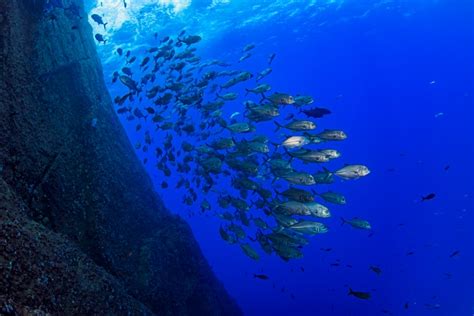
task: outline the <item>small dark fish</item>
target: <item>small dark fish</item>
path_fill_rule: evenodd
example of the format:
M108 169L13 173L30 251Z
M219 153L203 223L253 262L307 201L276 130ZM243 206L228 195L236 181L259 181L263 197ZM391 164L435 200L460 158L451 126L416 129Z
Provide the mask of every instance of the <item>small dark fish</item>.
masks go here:
M117 48L117 53L120 55L118 56L122 56L123 52L122 48Z
M411 251L409 252L407 252L406 255L407 256L413 255L415 252Z
M422 196L421 202L431 200L435 198L436 196L436 194L435 193L431 193L425 196Z
M320 248L320 250L327 252L331 251L333 249L331 248Z
M140 65L140 68L143 68L149 61L150 59L147 55L142 61Z
M263 274L253 274L254 278L257 278L263 280L268 280L269 278L267 275Z
M123 73L131 77L132 76L132 72L130 68L128 67L123 67L122 70Z
M141 111L137 108L135 108L133 112L134 116L138 118L145 118L145 117Z
M271 53L268 59L268 65L270 65L273 61L276 56L276 55L275 53Z
M382 271L379 267L375 266L370 266L370 268L369 269L378 275L379 275L383 272Z
M102 25L104 26L104 30L106 30L106 27L107 23L104 23L102 17L100 15L96 14L92 14L91 17L98 25Z
M409 308L409 303L407 302L404 304L404 308L407 309Z
M350 288L349 287L349 291L348 295L351 295L357 298L366 300L371 298L371 294L368 292L354 291Z
M304 110L299 111L305 114L306 116L316 118L321 118L326 115L331 114L331 111L327 109L323 108L313 107L315 108Z
M452 253L451 254L449 257L452 258L459 255L460 251L458 250L457 250Z
M168 188L168 183L164 181L161 183L161 188L166 189L164 188Z
M448 171L450 169L450 165L446 165L444 168L444 171Z
M95 33L95 38L99 43L104 42L102 43L106 44L106 40L103 36L102 34L97 33L96 35Z

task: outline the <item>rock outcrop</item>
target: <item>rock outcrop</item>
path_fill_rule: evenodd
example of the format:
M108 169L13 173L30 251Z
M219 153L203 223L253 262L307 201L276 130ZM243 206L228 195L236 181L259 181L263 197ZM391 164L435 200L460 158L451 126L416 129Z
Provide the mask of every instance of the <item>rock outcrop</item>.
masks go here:
M115 114L105 85L90 26L79 0L51 1L57 5L45 13L43 0L13 0L0 2L0 265L0 304L12 304L16 308L28 311L39 310L45 313L68 315L128 315L156 314L161 315L239 315L241 311L212 273L186 223L166 210L136 156Z

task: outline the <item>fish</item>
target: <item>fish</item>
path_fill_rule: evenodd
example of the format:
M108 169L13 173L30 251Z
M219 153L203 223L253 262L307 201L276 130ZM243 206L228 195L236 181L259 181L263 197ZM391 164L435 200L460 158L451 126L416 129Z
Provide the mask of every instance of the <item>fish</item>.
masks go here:
M96 33L94 37L95 37L95 38L100 44L101 42L105 45L107 41L102 34Z
M315 123L311 121L301 120L295 120L285 125L281 124L276 121L273 123L277 126L276 131L277 131L282 128L284 128L295 131L307 131L316 129L316 125Z
M294 98L294 105L298 106L302 106L312 104L314 101L313 97L309 96L303 96L299 95Z
M272 68L269 67L265 69L258 74L256 80L257 82L261 80L265 77L269 75L272 71Z
M421 201L422 202L434 199L436 196L436 194L434 193L430 193L424 196L422 196Z
M237 116L240 115L240 112L236 112L238 111L235 112L230 115L230 119L232 119Z
M285 191L279 192L276 189L275 192L277 194L283 196L291 200L305 203L306 202L313 202L314 200L314 195L310 192L302 189L294 188L291 187Z
M341 156L341 151L331 148L313 148L309 146L343 140L348 136L341 130L316 131L316 123L311 118L318 119L330 113L329 109L305 107L315 101L312 96L273 91L271 86L262 82L273 71L270 65L275 57L275 52L268 57L268 64L258 73L232 68L232 64L220 59L201 60L195 45L203 39L198 35L189 35L183 30L176 36L163 36L157 45L158 33L152 33L154 45L134 48L133 52L140 50L144 54L137 54L117 48L117 54L125 65L115 71L112 80L121 82L129 91L114 98L117 113L132 121L137 138L137 149L143 155L143 164L151 158L161 176L170 177L179 172L174 191L190 215L213 216L224 222L217 232L226 243L239 245L245 255L258 261L261 254L275 255L286 261L303 257L303 249L309 242L310 236L326 233L329 228L322 221L332 215L325 202L341 205L346 204L345 196L331 191L318 193L302 186L333 183L335 177L354 178L354 173L348 173L349 165L334 172L324 168L315 172L306 164L328 162ZM245 67L243 61L252 56L256 50L255 44L249 44L242 49L239 67ZM272 135L265 129L259 130L268 121L268 125L275 124L277 130L284 128L287 134ZM354 218L346 222L356 228L370 229L368 222ZM169 189L170 181L161 179L158 185L162 190ZM243 102L236 102L243 92L246 96ZM293 169L293 164L305 168L299 170ZM279 119L284 110L287 120ZM251 84L250 79L255 77L257 83ZM212 201L217 201L215 208ZM223 70L219 67L230 67Z
M263 280L268 280L269 278L267 275L263 274L253 274L254 278L257 278Z
M356 298L366 300L371 298L371 294L368 292L355 291L350 288L349 287L349 291L348 295L356 297Z
M183 38L183 37L178 38L178 41L184 43L188 46L189 46L196 43L200 42L202 38L198 35L190 35L188 36Z
M238 62L240 63L241 62L251 57L251 53L248 52L246 53L240 57Z
M306 203L306 205L310 210L311 215L316 217L323 218L328 218L332 215L331 214L328 208L325 206L319 203L315 202L310 202Z
M338 130L332 130L326 129L320 133L316 135L317 137L323 140L332 141L341 141L346 139L347 137L346 133L344 131Z
M450 254L449 258L452 258L457 256L461 253L460 252L459 250L456 250Z
M271 53L268 58L268 65L271 65L273 61L276 56L276 55L275 53Z
M327 109L323 108L314 107L314 108L306 110L304 109L303 109L299 111L309 117L316 118L321 118L325 116L326 115L331 114L331 111Z
M364 177L371 173L367 166L361 165L346 165L346 166L336 171L334 174L341 178L348 180L354 179L358 179L362 177Z
M151 57L146 56L142 61L140 65L140 68L142 68L149 62L150 58Z
M370 230L371 228L371 226L369 222L365 220L358 218L354 218L350 220L345 220L345 219L341 217L342 225L346 223L347 223L353 227L359 229Z
M247 91L246 96L249 93L262 94L271 90L271 86L267 84L261 84L252 89L244 89Z
M255 49L255 44L251 43L252 44L248 44L243 48L243 52L247 52L253 49L254 47Z
M306 216L311 215L311 211L309 207L304 203L295 201L289 201L277 205L274 210L275 211L281 214L288 215L304 215Z
M333 191L328 191L323 193L317 194L315 191L314 193L322 198L327 202L329 202L335 204L342 205L346 204L346 200L344 196L338 193L332 192Z
M382 270L377 266L370 266L369 269L378 275L380 275L382 272Z
M123 67L122 70L123 73L130 77L133 75L133 74L130 68L128 67Z
M139 92L140 90L137 85L137 84L138 83L129 77L124 75L120 75L122 76L119 76L119 80L132 91L135 92Z
M300 233L311 235L319 234L328 232L328 229L324 224L316 222L310 221L299 221L299 222L288 227L290 229L296 231Z
M243 244L240 244L240 246L244 253L250 258L254 260L259 260L260 257L256 251L247 243Z
M252 132L256 130L254 126L246 122L242 122L240 123L235 123L227 126L226 128L232 132L235 133L245 133Z
M276 105L291 105L295 103L294 97L288 94L284 93L275 92L269 96L262 99L267 100Z
M225 101L231 101L237 99L238 95L238 93L229 93L222 95L216 94L217 98L219 98Z
M96 22L99 25L103 25L104 29L105 31L106 29L106 25L109 23L104 23L102 17L100 15L96 14L92 14L91 16L92 20Z
M303 172L295 172L291 171L280 176L287 181L292 184L301 185L312 185L316 184L316 182L314 178L311 174Z
M310 143L309 139L304 136L290 136L283 141L281 145L286 148L289 149L299 148L304 146Z

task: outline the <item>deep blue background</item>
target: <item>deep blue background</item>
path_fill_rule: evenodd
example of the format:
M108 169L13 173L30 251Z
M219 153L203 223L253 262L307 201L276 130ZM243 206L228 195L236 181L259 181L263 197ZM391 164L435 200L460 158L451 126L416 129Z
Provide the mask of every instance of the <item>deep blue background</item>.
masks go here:
M163 176L149 163L147 167L168 207L188 219L205 255L228 290L238 301L246 315L383 315L382 309L397 315L470 315L474 313L474 236L473 232L474 156L474 46L473 1L392 1L351 1L312 20L310 12L303 12L280 23L265 22L242 29L230 30L198 45L201 54L209 58L238 59L241 47L251 42L258 43L254 56L239 67L256 73L264 68L269 52L277 52L272 74L266 81L278 91L313 95L318 101L314 104L330 108L334 113L318 121L320 128L342 128L350 136L345 142L335 145L344 155L331 166L339 166L343 163L364 163L373 171L368 177L354 182L338 182L330 187L345 194L349 204L342 207L332 207L333 217L326 222L331 229L329 233L313 238L311 244L304 249L305 258L286 263L274 256L263 256L258 263L243 255L238 246L230 246L220 239L217 231L221 221L210 215L188 216L181 202L183 192L159 189ZM350 217L358 216L368 219L373 226L373 235L340 225L339 216ZM362 291L370 291L373 297L366 302L347 295L348 287ZM134 124L124 123L133 142L141 137L135 134ZM432 192L437 195L434 200L420 203L420 197ZM254 279L252 273L265 273L271 277L268 281ZM379 277L368 269L372 265L378 265L383 271ZM105 76L109 83L113 62L105 66ZM132 40L122 35L115 44ZM225 115L241 109L240 102ZM261 130L273 134L273 125ZM454 250L460 250L459 256L449 257ZM320 251L323 246L333 248L330 252ZM341 267L329 266L340 259ZM160 135L155 135L155 142L160 142ZM243 1L233 6L246 6Z

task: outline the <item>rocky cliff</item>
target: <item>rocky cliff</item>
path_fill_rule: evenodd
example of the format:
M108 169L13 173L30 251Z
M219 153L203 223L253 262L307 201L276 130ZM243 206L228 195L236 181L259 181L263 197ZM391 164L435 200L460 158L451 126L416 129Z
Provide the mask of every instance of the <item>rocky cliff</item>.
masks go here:
M45 0L10 0L0 2L0 264L0 300L4 312L12 308L27 313L39 312L61 315L138 315L147 314L170 315L240 315L240 310L212 273L186 223L166 210L153 189L151 182L138 160L114 112L103 80L100 62L97 56L91 28L79 0L54 1L55 5L44 11Z

